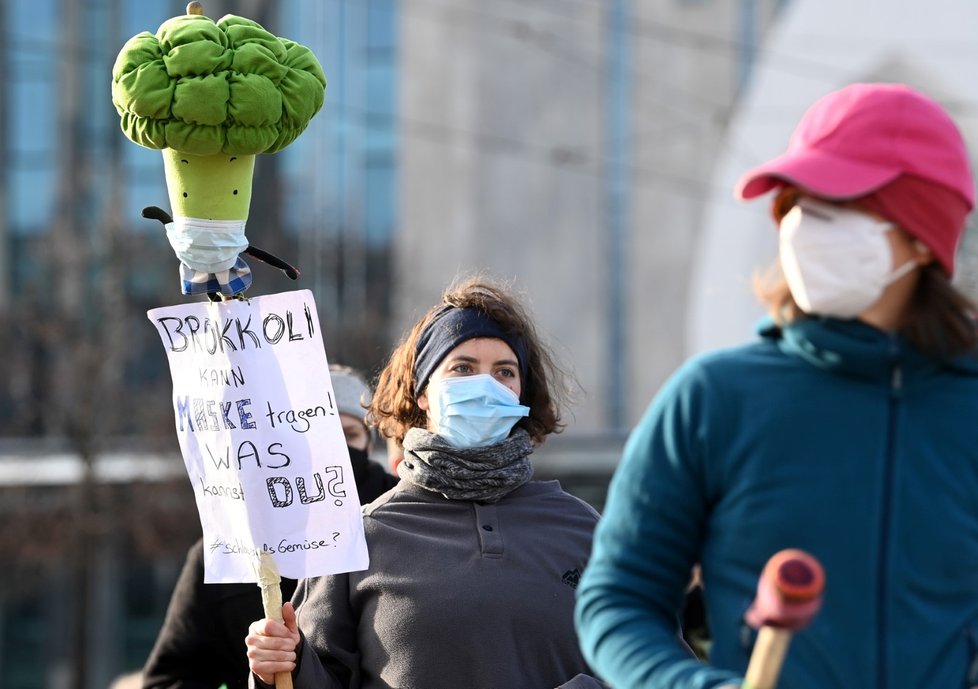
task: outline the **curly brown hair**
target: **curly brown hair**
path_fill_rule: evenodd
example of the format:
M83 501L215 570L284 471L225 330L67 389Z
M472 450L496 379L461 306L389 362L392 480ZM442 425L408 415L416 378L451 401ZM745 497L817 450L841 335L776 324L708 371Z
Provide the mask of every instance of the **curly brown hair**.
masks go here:
M406 334L392 353L379 376L366 418L368 425L376 427L383 436L394 439L400 446L407 431L413 427L426 428L428 420L426 413L418 406L417 397L422 391L417 389L414 375L416 348L419 337L447 305L459 308L477 308L501 325L504 330L523 340L526 346L526 379L521 381L521 403L530 408L530 413L515 425L527 431L534 443L541 444L548 434L563 431L560 408L564 395L566 374L559 368L538 334L528 313L516 297L503 287L479 275L457 281L443 293L440 303L433 306Z

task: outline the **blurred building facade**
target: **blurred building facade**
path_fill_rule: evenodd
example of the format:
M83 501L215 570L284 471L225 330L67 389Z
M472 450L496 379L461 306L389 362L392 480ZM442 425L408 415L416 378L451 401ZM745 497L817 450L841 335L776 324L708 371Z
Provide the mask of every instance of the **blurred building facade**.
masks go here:
M110 97L111 67L125 40L185 11L186 3L160 0L41 0L29 4L0 1L0 145L0 308L7 326L0 335L0 377L5 383L0 403L0 545L12 564L0 573L0 686L20 689L106 687L116 675L140 668L155 638L186 551L201 531L174 435L166 358L144 315L149 308L180 302L177 264L159 223L140 217L143 206L168 206L160 152L139 147L123 136ZM275 2L211 0L204 3L207 14L216 19L228 12L254 19L273 32L311 47L329 78L327 105L296 143L275 156L258 156L248 232L250 242L301 266L303 281L293 284L278 271L254 262L255 294L305 288L315 291L331 359L372 371L388 348L391 241L396 213L396 83L399 18L396 0Z
M905 1L765 0L205 0L207 15L240 14L313 49L327 74L326 104L297 142L276 156L259 156L248 236L252 242L298 264L304 275L296 284L263 265L253 265L256 294L310 288L316 297L329 359L375 373L400 334L456 276L482 271L522 291L563 363L581 385L565 431L534 454L538 476L556 478L599 507L626 433L671 371L710 337L746 340L757 312L746 285L755 257L774 247L730 238L750 224L769 228L761 203L743 212L731 202L731 176L780 147L810 96L858 78L905 79L929 86L951 62L919 71L895 49L887 59L850 71L844 42L907 43L922 21ZM0 306L7 328L0 330L0 511L0 543L15 565L0 575L0 685L19 689L105 687L116 674L138 669L150 648L186 549L200 531L173 430L169 372L145 310L180 301L176 262L158 223L140 218L143 206L167 204L160 154L129 143L119 129L107 87L113 59L126 39L184 11L184 3L164 0L0 0L0 164ZM929 45L957 57L959 74L971 74L978 58L945 28L944 42ZM978 97L955 85L942 91L967 116ZM940 17L966 12L967 0L941 0ZM740 271L716 281L734 256ZM866 26L886 16L886 31Z
M575 372L583 390L568 433L622 434L638 419L653 392L685 354L683 323L688 289L687 271L710 187L709 173L738 94L750 76L760 39L783 3L771 1L626 0L455 2L424 0L402 4L400 222L396 239L397 321L408 324L454 274L480 270L511 281L527 296L541 324Z

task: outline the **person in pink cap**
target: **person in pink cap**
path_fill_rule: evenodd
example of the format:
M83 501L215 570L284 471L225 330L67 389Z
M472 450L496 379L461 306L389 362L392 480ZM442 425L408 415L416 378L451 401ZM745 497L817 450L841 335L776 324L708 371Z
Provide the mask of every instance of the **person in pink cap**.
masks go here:
M772 555L789 547L808 551L823 565L826 584L821 609L807 627L794 633L777 685L793 689L978 687L978 354L974 304L952 285L956 249L976 197L968 153L956 124L934 100L904 85L860 83L827 94L806 111L783 154L745 173L735 191L743 201L771 193L781 269L757 287L770 313L752 344L697 356L684 364L663 387L629 438L596 533L592 555L577 592L576 623L583 651L595 671L617 689L741 687L757 634L747 619L762 569ZM700 661L681 643L678 625L684 589L695 564L700 565L711 638L708 664Z

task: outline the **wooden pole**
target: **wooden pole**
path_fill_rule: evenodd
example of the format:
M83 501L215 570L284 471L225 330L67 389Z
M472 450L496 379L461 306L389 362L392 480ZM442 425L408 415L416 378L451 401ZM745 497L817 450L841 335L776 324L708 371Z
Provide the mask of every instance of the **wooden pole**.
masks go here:
M265 616L283 623L282 608L283 604L280 585L281 579L278 569L271 555L263 551L260 556L260 563L258 569L258 584L261 589L263 607ZM293 689L291 673L287 672L275 673L275 689Z
M778 677L792 637L792 631L769 626L762 626L758 633L745 678L744 689L775 689Z
M778 552L770 558L761 575L755 600L745 618L758 632L745 677L743 689L775 689L793 633L809 624L820 608L825 579L824 572L818 560L802 550L789 549Z

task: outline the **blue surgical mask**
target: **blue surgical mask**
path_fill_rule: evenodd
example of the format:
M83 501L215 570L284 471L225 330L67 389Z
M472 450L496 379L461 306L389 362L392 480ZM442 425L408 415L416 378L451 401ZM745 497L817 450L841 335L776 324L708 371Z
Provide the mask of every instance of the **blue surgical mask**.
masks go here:
M428 387L429 414L437 427L435 432L457 448L475 448L498 444L507 438L514 425L522 418L529 415L529 407L520 405L517 394L488 374L446 378L430 383Z

